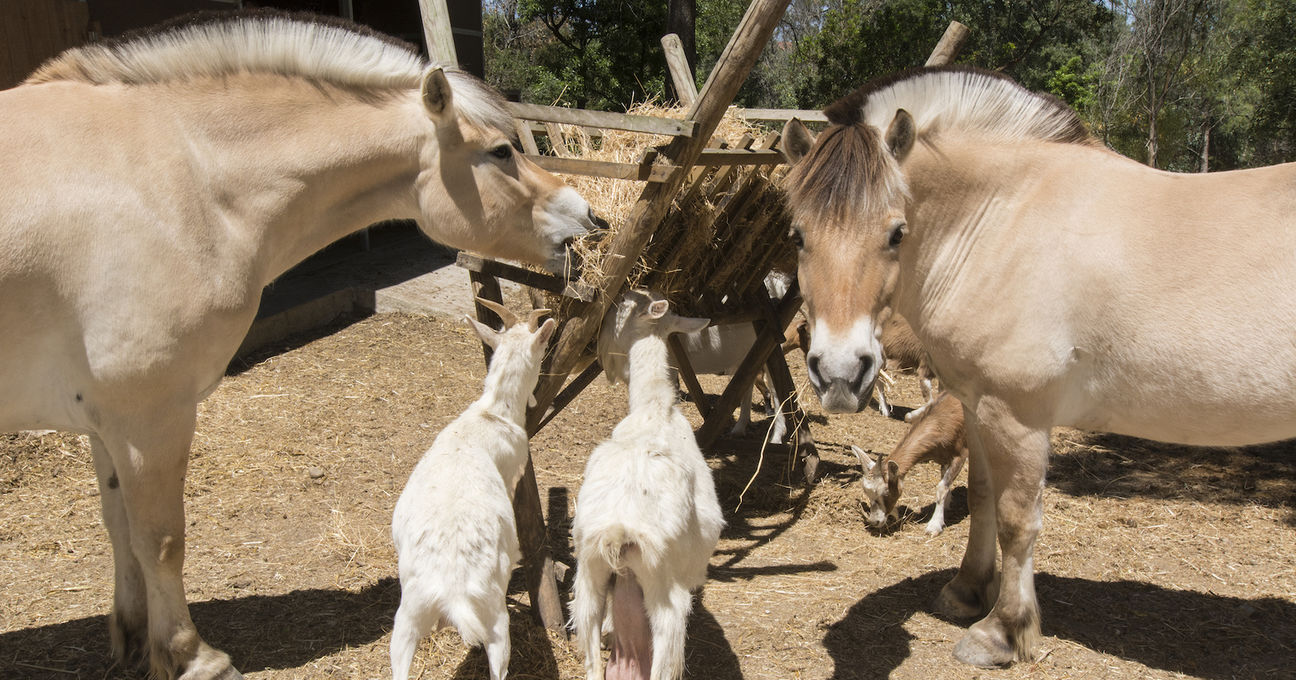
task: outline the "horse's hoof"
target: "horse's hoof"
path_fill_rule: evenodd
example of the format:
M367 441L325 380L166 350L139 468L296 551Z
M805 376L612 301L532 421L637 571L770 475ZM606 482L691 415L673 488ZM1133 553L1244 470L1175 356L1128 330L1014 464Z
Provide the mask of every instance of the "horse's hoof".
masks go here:
M960 662L977 667L990 668L1005 666L1011 664L1016 657L1014 648L999 631L989 632L974 626L963 637L955 646L954 657Z
M982 615L984 611L980 599L975 592L958 585L954 580L944 586L934 605L936 611L947 618L957 620L964 620L976 618Z

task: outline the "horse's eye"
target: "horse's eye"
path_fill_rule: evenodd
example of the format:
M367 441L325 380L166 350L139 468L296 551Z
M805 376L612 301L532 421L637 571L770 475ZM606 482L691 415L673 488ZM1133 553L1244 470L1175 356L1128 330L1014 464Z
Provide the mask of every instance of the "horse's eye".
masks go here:
M489 153L496 158L503 160L510 158L513 152L511 145L507 144L500 144L490 149Z
M893 248L897 247L902 241L905 235L905 224L899 224L892 229L889 239L889 246Z
M804 239L801 230L797 228L792 228L789 233L789 236L794 246L799 250L804 248Z

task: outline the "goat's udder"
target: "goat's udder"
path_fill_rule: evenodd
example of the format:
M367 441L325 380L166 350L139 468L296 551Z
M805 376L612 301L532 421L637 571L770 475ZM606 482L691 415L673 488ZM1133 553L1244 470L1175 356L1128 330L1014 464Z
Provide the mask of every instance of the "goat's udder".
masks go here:
M633 572L628 569L624 569L614 574L612 613L613 624L611 649L605 674L605 680L647 680L652 664L651 628L647 615L642 588ZM627 552L636 548L632 545L626 547Z

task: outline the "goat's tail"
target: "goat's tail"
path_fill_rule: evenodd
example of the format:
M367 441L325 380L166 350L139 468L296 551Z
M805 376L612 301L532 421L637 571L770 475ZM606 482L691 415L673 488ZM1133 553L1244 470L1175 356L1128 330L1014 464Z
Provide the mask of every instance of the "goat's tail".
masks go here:
M600 535L595 547L601 559L615 572L627 567L626 560L633 555L646 564L652 565L660 561L663 548L660 542L620 524L607 526Z

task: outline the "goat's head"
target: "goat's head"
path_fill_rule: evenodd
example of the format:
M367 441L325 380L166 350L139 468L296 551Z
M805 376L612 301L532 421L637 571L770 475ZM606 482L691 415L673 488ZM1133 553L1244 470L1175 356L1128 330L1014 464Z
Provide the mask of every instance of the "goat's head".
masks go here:
M599 360L610 382L629 381L628 353L630 346L640 339L651 335L664 338L672 333L691 333L706 328L710 319L685 317L674 314L670 309L669 302L659 293L642 289L635 289L629 291L606 311L597 344Z
M477 302L495 312L504 321L504 327L498 331L469 316L464 317L481 340L493 350L491 368L502 365L516 366L513 370L533 371L537 374L550 338L556 326L556 322L552 317L540 323L541 318L551 312L547 309L534 309L525 321L521 320L507 308L493 301L477 298Z
M867 506L866 521L871 527L884 527L888 521L898 519L897 503L902 491L903 480L897 464L893 461L884 461L880 455L876 460L869 453L852 444L851 448L860 462L863 473L861 485Z

